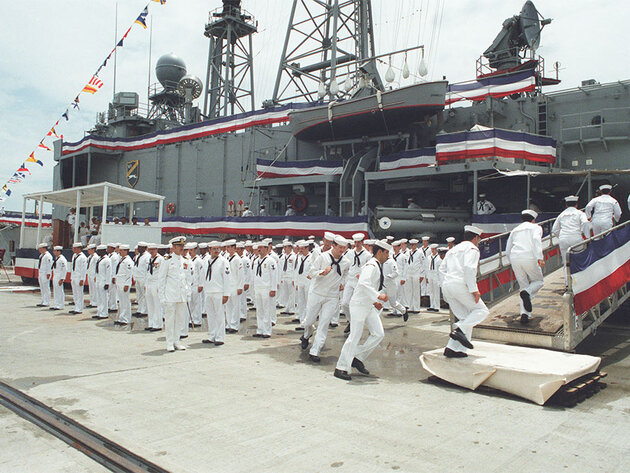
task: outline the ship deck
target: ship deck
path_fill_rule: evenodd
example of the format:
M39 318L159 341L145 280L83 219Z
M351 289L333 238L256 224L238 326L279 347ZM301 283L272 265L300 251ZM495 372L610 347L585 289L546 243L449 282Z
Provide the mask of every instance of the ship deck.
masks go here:
M420 353L445 345L449 331L448 313L412 315L407 325L399 318L384 316L385 339L366 364L373 374L367 377L356 375L349 384L331 376L343 341L342 326L331 331L320 365L312 365L301 351L290 317L280 316L271 340L252 339L255 321L253 311L239 334L229 336L224 347L204 346L205 328L191 331L186 352L165 353L164 334L144 332L145 319L135 319L131 328L114 328L113 320L93 321L91 309L78 316L36 308L38 294L7 283L3 274L0 283L0 379L168 470L180 472L217 471L365 471L499 471L504 472L569 470L619 472L630 469L630 449L626 440L630 432L627 415L630 410L630 321L622 309L601 328L597 335L580 346L580 352L603 357L602 369L608 372L608 388L574 408L542 407L507 395L488 391L474 392L431 380L418 361ZM103 471L98 464L0 406L0 471L73 471Z

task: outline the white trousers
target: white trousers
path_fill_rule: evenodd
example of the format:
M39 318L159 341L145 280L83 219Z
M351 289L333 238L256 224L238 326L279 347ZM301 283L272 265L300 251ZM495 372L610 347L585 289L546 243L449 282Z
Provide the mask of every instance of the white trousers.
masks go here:
M81 279L71 278L71 285L72 289L74 304L75 304L74 311L77 312L82 312L84 307L84 288L81 284Z
M148 320L148 328L163 328L163 322L161 304L159 299L158 288L157 284L155 285L145 285L145 297L147 306Z
M311 355L318 356L325 343L330 323L336 311L338 315L339 296L326 297L310 292L308 298L305 321L304 322L304 332L303 337L307 339L310 338L314 331L314 325L319 315L319 321L316 334L310 352Z
M440 276L436 275L431 277L427 283L428 293L430 300L430 308L440 310L440 290L439 277Z
M408 308L409 306L409 287L410 287L407 281L408 280L405 280L405 284L400 284L403 280L401 277L398 281L399 288L398 291L398 297L402 305L403 305Z
M591 222L592 229L593 233L593 235L597 235L606 231L610 229L614 226L612 220L605 220L593 219Z
M344 286L344 290L341 299L341 309L345 315L347 320L350 321L351 316L349 307L352 296L356 287L356 281L352 284L348 284L348 283Z
M384 331L380 316L380 311L373 306L362 303L350 303L350 310L352 314L350 325L350 334L343 345L339 359L337 363L337 369L348 372L348 374L351 370L351 365L354 358L364 362L380 343L384 337ZM364 325L367 325L369 332L369 336L362 345L358 345L363 333Z
M97 317L102 318L108 318L108 303L109 291L104 288L104 284L95 282L94 290L96 291L97 313Z
M204 294L198 292L198 286L191 287L191 297L190 308L192 323L196 325L202 325L202 310Z
M108 295L109 310L117 310L118 306L117 299L117 289L115 284L110 284Z
M167 350L171 350L181 345L179 339L181 332L181 328L187 319L188 315L187 303L183 302L178 302L176 303L167 303L163 304L165 309L165 326L166 344Z
M427 282L425 277L420 284L420 292L421 296L426 296L430 295L428 283Z
M300 321L302 325L306 316L306 309L308 300L308 296L309 284L301 284L297 286L296 297L296 316Z
M51 293L50 285L50 281L45 274L41 273L43 274L39 274L38 279L41 295L41 304L48 306L50 305Z
M118 315L118 321L129 324L131 321L131 308L130 291L130 287L125 293L124 286L118 286L117 284L116 288L119 302L118 307L119 312Z
M271 335L272 331L272 314L276 315L275 298L269 295L271 288L257 288L255 292L255 300L257 324L257 333L264 335Z
M188 299L186 303L184 303L185 311L185 315L180 328L180 336L188 336L189 330L189 325L192 321L191 313L190 309L191 303L191 296L188 296Z
M468 340L471 341L472 332L474 327L485 320L489 312L485 304L481 299L476 304L473 296L469 291L465 283L445 283L442 289L445 300L448 304L457 321L454 326L460 328ZM458 352L466 352L467 348L457 341L449 338L447 347Z
M54 300L53 303L53 307L59 309L63 309L65 305L65 298L63 282L60 286L59 283L60 279L55 279L53 282L53 296Z
M240 301L238 300L238 296L236 292L230 294L227 304L226 302L225 315L227 322L227 328L237 330L240 328Z
M421 284L419 280L420 275L409 275L407 280L405 286L408 286L408 298L407 300L410 311L420 311L421 306L420 302L421 292Z
M208 339L212 342L225 342L225 321L226 305L222 303L223 294L219 293L207 293L205 296L205 306L207 310L208 334Z
M240 310L239 309L241 319L247 319L247 314L248 310L247 305L247 300L249 292L249 290L247 291L243 291L243 293L239 296Z
M295 311L295 288L292 280L282 280L280 283L280 294L279 299L280 305L285 306L285 312L293 314Z
M145 281L135 280L136 293L137 311L141 314L147 314L146 293Z
M97 292L95 289L95 281L93 277L88 276L88 283L89 305L92 306L96 306L98 305L97 298Z
M526 291L530 296L531 301L543 286L543 274L541 269L536 260L531 259L529 260L511 260L512 268L521 291ZM525 310L522 299L519 299L521 314L525 314L531 317L531 312Z
M388 303L392 310L394 314L402 314L405 312L405 308L399 300L398 296L401 291L399 289L401 286L399 280L393 280L390 284L386 285L384 289L388 297Z

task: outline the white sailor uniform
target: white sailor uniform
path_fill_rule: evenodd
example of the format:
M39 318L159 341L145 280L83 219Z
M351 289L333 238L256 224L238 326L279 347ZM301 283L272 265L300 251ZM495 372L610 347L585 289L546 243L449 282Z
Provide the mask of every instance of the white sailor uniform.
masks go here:
M73 255L71 263L71 282L74 304L74 313L82 313L84 306L84 288L83 284L85 283L87 272L87 256L83 252Z
M68 272L67 259L62 255L61 255L53 259L52 270L53 295L54 299L53 304L53 308L58 309L63 309L65 304L65 297L63 283L64 282Z
M38 264L38 279L41 295L41 304L44 306L49 306L51 301L50 302L51 291L50 289L53 257L47 250L44 254L40 254Z
M226 304L223 303L223 297L232 297L235 292L233 289L230 264L226 258L220 255L215 258L210 257L205 258L201 269L199 283L203 289L202 294L205 299L205 306L207 311L208 331L208 338L212 343L225 341L226 315Z
M147 275L145 279L145 295L147 307L148 319L147 328L158 329L163 328L162 308L158 291L158 282L160 266L164 263L165 259L159 253L154 257L150 257L147 267Z
M118 300L119 301L118 306L118 322L127 324L131 323L131 306L130 293L132 282L132 274L134 266L132 258L128 255L127 255L118 262L114 270L115 285L116 285Z
M111 259L105 253L105 255L98 257L95 267L95 284L97 307L97 317L103 319L108 318L108 306L109 290L104 288L107 286L112 287L112 276Z
M165 309L166 346L168 351L176 349L186 349L179 340L180 330L188 316L187 304L190 294L190 287L185 274L185 259L180 255L172 254L170 258L161 264L158 279L158 291L161 303Z
M606 194L594 198L588 203L585 209L585 212L587 216L591 221L593 233L595 236L612 228L619 220L621 216L621 209L618 201L611 196Z

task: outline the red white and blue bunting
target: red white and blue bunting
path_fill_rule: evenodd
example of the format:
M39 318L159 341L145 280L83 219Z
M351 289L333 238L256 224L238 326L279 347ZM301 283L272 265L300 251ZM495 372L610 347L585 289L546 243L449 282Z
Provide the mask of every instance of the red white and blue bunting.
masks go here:
M277 161L257 159L256 171L259 178L278 178L299 177L321 175L325 175L329 176L340 175L343 173L343 160L336 161L318 160L292 161Z
M435 147L431 147L427 148L424 148L409 150L381 157L380 159L379 170L384 171L406 169L431 166L436 164L435 151Z
M478 101L485 100L486 97L491 96L497 98L508 96L517 93L530 92L535 90L536 84L535 72L534 69L526 71L498 77L492 77L454 84L448 86L445 104L447 105L464 100Z

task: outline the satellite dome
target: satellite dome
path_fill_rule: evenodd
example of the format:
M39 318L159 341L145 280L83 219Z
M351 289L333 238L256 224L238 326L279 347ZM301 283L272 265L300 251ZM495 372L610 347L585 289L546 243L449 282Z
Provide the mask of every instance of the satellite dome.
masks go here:
M179 82L186 74L186 66L183 60L174 54L165 54L158 59L155 69L157 79L165 89L176 89Z

